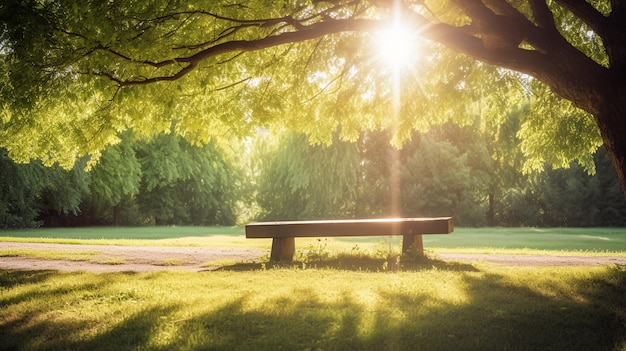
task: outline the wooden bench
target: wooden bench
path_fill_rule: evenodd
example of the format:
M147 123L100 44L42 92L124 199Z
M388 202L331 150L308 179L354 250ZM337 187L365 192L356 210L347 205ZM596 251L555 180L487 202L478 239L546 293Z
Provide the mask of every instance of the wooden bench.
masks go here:
M295 237L331 237L354 236L372 236L403 235L402 252L423 255L423 247L422 234L450 234L453 230L453 222L451 217L442 217L438 218L398 218L376 219L344 220L291 221L269 222L259 222L246 225L246 238L273 238L270 259L274 261L292 261L295 253Z

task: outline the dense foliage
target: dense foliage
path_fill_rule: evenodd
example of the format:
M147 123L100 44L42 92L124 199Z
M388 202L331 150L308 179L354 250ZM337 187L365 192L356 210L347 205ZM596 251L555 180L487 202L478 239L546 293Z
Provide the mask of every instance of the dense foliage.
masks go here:
M345 140L357 141L360 133L388 128L398 144L413 133L451 120L463 125L479 111L495 129L508 107L530 98L533 102L527 121L518 125L528 169L541 169L547 162L564 168L574 160L592 170L591 156L604 142L626 192L626 144L621 141L626 129L622 116L626 113L624 72L626 65L626 46L624 40L626 4L616 1L470 1L456 0L436 1L300 0L278 1L252 0L243 2L190 0L142 1L4 0L0 6L0 147L5 147L12 158L25 163L34 157L49 166L57 162L67 168L86 155L93 163L105 148L118 142L121 132L132 128L137 135L152 136L168 130L176 120L176 132L195 144L223 135L253 135L258 128L285 127L308 134L312 141L326 143L338 135ZM414 34L402 40L403 47L413 47L401 64L389 65L381 61L386 42L380 34L398 26Z
M500 137L509 136L508 143L498 142L492 130L483 130L478 121L464 127L448 124L424 133L414 132L401 150L389 144L393 134L385 131L365 133L355 143L337 140L328 145L312 145L306 135L290 132L274 135L260 132L256 140L229 147L240 151L238 157L214 141L198 148L173 134L163 134L149 141L138 141L128 132L120 143L105 150L99 163L87 172L84 167L85 160L68 171L57 167L46 167L37 161L26 164L16 164L3 153L1 168L0 224L5 228L70 225L171 225L227 225L255 220L282 220L403 216L453 216L458 226L626 226L626 205L613 169L604 148L595 154L596 173L590 176L580 164L572 163L567 169L551 169L526 175L519 171L520 162L519 140L502 128ZM523 113L518 111L509 115L506 125L518 123Z
M239 189L241 182L236 159L232 153L213 141L199 147L193 146L183 139L172 134L163 134L150 141L137 141L127 132L120 143L106 149L97 165L89 170L85 170L85 162L78 163L70 170L64 170L58 166L46 167L38 161L33 161L28 164L16 164L6 156L6 150L1 150L0 169L0 227L9 228L68 225L101 225L106 224L127 225L174 224L201 225L231 225L235 223L237 202L241 194Z
M17 164L7 156L7 150L0 149L0 228L14 228L39 226L46 215L51 213L67 215L78 213L82 195L88 190L88 181L86 175L80 171L78 163L74 170L68 171L64 170L57 166L53 167L45 167L38 161L33 161L28 164Z
M626 194L626 103L626 40L626 4L618 1L535 0L527 2L501 0L391 1L346 0L328 1L190 1L7 0L0 3L0 143L3 151L3 215L5 226L27 226L69 218L76 213L87 223L232 223L243 210L246 218L280 218L450 214L466 225L582 225L611 224L623 212L607 174L592 177L577 173L605 166L607 154ZM254 170L240 179L231 154L215 144L215 138L255 137L259 129L281 134L284 128L308 135L286 134L265 146L265 154L247 162ZM385 61L383 48L403 31L411 33L399 42L408 49L394 65Z
M262 140L266 145L261 146L264 152L260 154L258 165L259 176L258 180L257 199L261 211L260 218L266 220L344 218L354 216L354 205L357 200L356 188L359 163L358 151L354 143L336 140L331 146L311 145L304 134L287 133L271 146L270 141Z
M400 216L412 217L429 216L453 216L458 226L626 226L626 204L606 151L602 148L594 155L598 171L592 176L580 165L573 163L566 169L548 169L543 172L524 174L514 168L512 159L518 151L512 146L506 155L498 155L489 150L491 142L485 134L481 134L477 125L462 127L449 124L425 133L415 133L400 151L389 144L390 132L367 133L356 143L336 142L328 146L308 144L304 135L289 134L280 138L278 144L261 149L259 160L257 198L261 209L260 218L266 220L285 220L331 218L358 218Z

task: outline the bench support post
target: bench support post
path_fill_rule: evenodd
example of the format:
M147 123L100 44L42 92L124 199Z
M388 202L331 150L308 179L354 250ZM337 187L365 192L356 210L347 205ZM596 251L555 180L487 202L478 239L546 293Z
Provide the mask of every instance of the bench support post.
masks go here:
M402 253L407 255L407 253L420 256L423 256L423 242L421 234L403 234Z
M272 261L284 261L288 262L292 261L295 253L295 237L284 237L282 238L273 238L270 259Z

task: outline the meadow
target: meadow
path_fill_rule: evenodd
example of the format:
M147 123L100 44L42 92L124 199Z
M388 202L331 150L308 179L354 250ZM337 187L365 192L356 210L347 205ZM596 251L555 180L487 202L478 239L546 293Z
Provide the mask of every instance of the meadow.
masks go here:
M523 250L538 251L574 251L596 253L626 253L626 228L455 228L454 233L447 235L424 235L424 245L426 250L462 251L475 252L518 251ZM51 243L133 245L168 245L222 247L251 247L270 248L271 239L246 239L244 235L245 231L243 227L187 227L165 226L163 227L101 227L26 229L22 230L0 230L0 241L47 242ZM369 248L385 243L395 246L400 242L400 237L345 237L322 239L324 246L331 250L344 250L356 247ZM319 245L320 240L299 238L296 245L301 248Z
M376 250L368 251L367 247L379 248L396 243L353 240L303 242L302 258L310 264L281 265L262 262L226 266L217 271L203 272L104 273L43 271L0 271L0 350L626 350L626 266L582 267L508 267L485 263L448 263L429 258L406 262L402 270L369 269L368 262L379 258ZM453 235L425 236L425 245L433 250L477 250L545 252L575 252L624 254L625 229L472 229L458 228ZM87 230L57 230L0 232L0 240L51 241L88 243L213 246L218 245L269 247L269 241L242 239L242 228L185 228L91 228ZM345 256L323 255L336 249L343 250Z

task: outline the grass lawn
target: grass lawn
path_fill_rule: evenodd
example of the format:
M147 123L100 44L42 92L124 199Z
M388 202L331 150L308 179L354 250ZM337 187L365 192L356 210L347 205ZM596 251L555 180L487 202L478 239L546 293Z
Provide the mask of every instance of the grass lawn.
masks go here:
M626 350L626 269L622 267L586 268L514 268L483 264L469 265L458 264L424 267L402 272L367 272L350 270L271 267L264 269L194 273L188 272L126 273L64 273L49 271L0 271L0 350L568 350Z
M539 250L552 252L557 251L571 251L605 253L626 253L626 228L455 228L454 233L447 235L423 235L425 249L439 251L486 252L500 252L504 251L520 253ZM223 247L251 247L270 248L272 239L245 239L243 227L90 227L86 228L66 228L15 230L0 230L0 241L52 242L81 244L88 243L123 245L169 245ZM353 237L314 239L300 238L296 239L296 249L305 249L322 246L331 250L350 251L354 248L379 249L382 243L399 249L401 237Z
M297 240L296 246L308 250L308 258L315 258L315 253L338 249L352 254L348 257L320 256L322 261L308 265L236 264L213 272L104 273L0 270L0 350L569 350L626 350L626 267L505 267L489 263L455 264L432 260L417 261L402 271L362 270L374 257L359 248L400 247L386 238L349 238L332 240ZM425 246L445 250L487 251L492 250L545 250L624 253L626 229L459 229L450 235L425 235ZM0 241L43 241L85 243L213 246L232 247L270 247L270 240L245 240L242 228L168 228L90 228L0 232Z
M173 239L187 237L208 237L216 235L224 235L237 236L244 235L245 231L244 227L209 227L187 226L153 226L151 227L92 227L70 228L43 228L8 230L0 230L0 237L29 238L64 239L83 240L122 240L126 239L143 240L160 240Z

